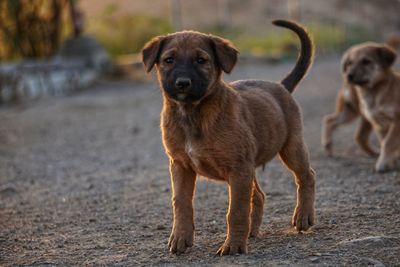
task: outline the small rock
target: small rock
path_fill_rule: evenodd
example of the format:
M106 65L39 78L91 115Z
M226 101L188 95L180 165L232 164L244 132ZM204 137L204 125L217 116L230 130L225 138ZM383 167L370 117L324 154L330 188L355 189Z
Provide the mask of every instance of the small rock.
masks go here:
M157 225L156 228L156 230L164 230L167 228L163 225Z
M0 196L9 197L13 196L13 195L17 194L17 190L14 187L10 186L0 190Z
M398 239L393 237L379 236L366 236L368 237L364 237L350 240L345 240L338 243L338 245L359 245L363 246L372 244L376 244L379 243L379 245L389 245L394 241L398 241Z
M140 128L136 126L135 126L133 127L132 127L131 131L133 135L135 135L139 133L140 132Z
M170 188L169 187L165 187L161 190L164 192L169 192L170 190Z
M380 261L375 259L369 258L362 258L363 262L364 260L368 266L373 265L371 266L378 267L385 267L385 265Z

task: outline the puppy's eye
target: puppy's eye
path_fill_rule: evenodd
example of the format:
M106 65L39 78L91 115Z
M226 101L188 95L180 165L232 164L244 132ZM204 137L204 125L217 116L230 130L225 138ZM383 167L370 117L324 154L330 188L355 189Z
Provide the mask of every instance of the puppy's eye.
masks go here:
M372 61L368 59L362 59L361 62L362 65L368 65L372 63Z
M164 62L167 64L172 64L174 61L175 60L171 57L166 57L168 58L164 59Z
M206 59L201 57L198 57L196 60L197 63L200 64L205 64L206 63Z

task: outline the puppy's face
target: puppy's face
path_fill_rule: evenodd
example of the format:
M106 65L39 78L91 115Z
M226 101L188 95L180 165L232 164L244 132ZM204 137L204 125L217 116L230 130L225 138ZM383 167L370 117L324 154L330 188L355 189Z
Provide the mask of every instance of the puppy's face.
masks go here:
M391 66L395 60L396 54L392 49L384 45L369 43L354 46L347 51L343 57L342 62L342 69L345 80L350 84L368 87L372 87L380 81L385 78L387 71Z
M147 72L150 72L153 66L156 65L160 85L168 97L178 102L184 102L189 103L199 101L211 92L214 84L220 77L222 71L229 73L233 68L237 60L237 52L230 42L221 38L192 31L186 31L154 38L145 45L142 51L143 61Z

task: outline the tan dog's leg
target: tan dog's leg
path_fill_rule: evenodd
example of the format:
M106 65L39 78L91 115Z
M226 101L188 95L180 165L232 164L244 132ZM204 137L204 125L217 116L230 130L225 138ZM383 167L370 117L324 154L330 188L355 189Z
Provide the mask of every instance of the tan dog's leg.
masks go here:
M173 190L172 194L173 212L173 228L170 236L168 245L170 249L170 252L179 254L184 252L187 247L191 247L193 245L194 233L194 223L193 198L195 187L196 175L194 171L184 167L181 163L170 160L170 167L171 181Z
M365 118L361 117L361 120L356 132L355 137L355 139L357 143L362 149L365 152L369 155L374 157L379 155L379 153L374 150L371 146L369 140L370 135L372 131L372 126Z
M324 117L323 121L322 132L322 144L327 154L330 156L332 155L332 138L333 132L336 128L340 126L351 122L355 120L359 114L353 107L346 103L343 94L339 94L336 101L336 109L335 113L330 114Z
M315 218L314 210L315 188L315 173L310 166L308 153L305 145L302 139L301 134L300 136L293 134L284 148L280 151L280 157L287 166L294 174L297 187L297 203L292 220L292 223L298 231L305 231L314 224L314 216Z
M253 237L257 237L258 235L260 226L262 222L263 212L264 202L265 196L258 183L255 177L253 184L252 196L251 213L251 225L250 236Z
M400 132L400 123L395 123L397 124L392 124L389 130L381 142L381 148L380 155L376 164L375 169L378 172L384 172L395 168L400 158L400 140L399 136Z
M254 171L252 172L248 172L236 173L228 179L229 187L229 210L227 216L227 237L223 245L218 250L217 254L222 255L235 255L239 253L247 254L247 241L249 236L250 226L250 219L251 199L254 177Z

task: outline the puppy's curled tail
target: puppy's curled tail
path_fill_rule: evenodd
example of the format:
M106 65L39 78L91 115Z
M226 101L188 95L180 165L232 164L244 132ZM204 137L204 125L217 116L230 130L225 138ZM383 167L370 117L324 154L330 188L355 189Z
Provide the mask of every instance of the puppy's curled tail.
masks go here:
M295 66L291 72L281 81L281 83L291 94L297 85L305 75L311 65L313 60L314 48L313 43L309 35L304 28L300 25L294 22L285 20L275 20L271 23L278 26L290 29L297 34L299 38L301 43L301 47L300 54L298 58Z

